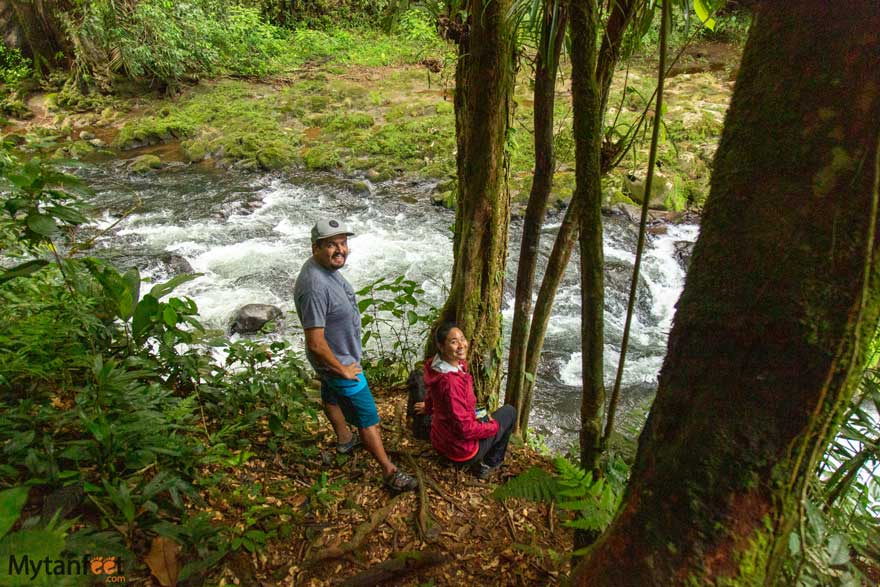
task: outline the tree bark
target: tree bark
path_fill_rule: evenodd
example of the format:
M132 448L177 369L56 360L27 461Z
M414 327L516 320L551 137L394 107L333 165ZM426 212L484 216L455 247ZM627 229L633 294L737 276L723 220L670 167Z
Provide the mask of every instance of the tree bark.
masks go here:
M545 217L555 169L554 138L554 111L558 65L564 38L567 18L566 2L558 0L544 0L543 19L536 61L534 100L534 128L535 166L532 186L524 220L515 294L514 313L509 346L508 373L505 402L517 407L518 415L514 430L518 434L521 430L519 423L525 420L522 387L525 376L523 366L530 326L532 293L540 241L540 233Z
M58 15L71 8L70 2L66 0L48 3L43 0L10 0L16 23L24 37L25 45L25 54L33 58L35 69L39 71L46 67L50 69L62 65L70 54L70 44L59 21Z
M518 425L522 433L527 432L534 387L534 378L540 358L556 292L563 277L579 234L581 205L572 199L556 238L535 304L532 319L529 326L523 373L518 375L511 365L507 377L518 377L520 382L519 396L521 408L518 412ZM596 82L601 90L601 102L600 111L604 117L614 69L620 56L620 50L624 35L631 22L636 9L643 0L621 0L614 3L605 29L596 67ZM611 162L602 158L602 176L611 169L604 166ZM511 348L515 341L511 335Z
M575 584L597 586L776 585L789 531L797 518L801 492L835 430L834 424L858 384L880 310L880 267L876 226L880 164L880 90L875 69L880 57L880 7L872 0L839 3L768 0L758 5L716 158L709 200L670 338L656 399L642 435L627 491L616 519L575 571Z
M469 362L478 402L496 402L502 374L501 325L501 308L510 216L510 198L507 186L507 163L505 143L509 117L509 104L514 80L512 39L505 19L511 0L470 0L467 4L470 17L468 29L459 41L459 57L456 68L456 93L454 103L456 114L458 194L454 240L454 265L450 294L440 314L441 321L456 320L470 341Z
M581 418L580 442L582 467L587 470L596 470L601 449L602 420L605 397L603 360L604 340L604 262L601 209L602 199L600 161L601 131L601 90L595 77L597 59L596 38L598 31L598 3L594 0L588 0L581 2L571 2L571 30L572 94L576 168L576 186L572 199L581 202L582 212L579 216L580 242L582 375Z

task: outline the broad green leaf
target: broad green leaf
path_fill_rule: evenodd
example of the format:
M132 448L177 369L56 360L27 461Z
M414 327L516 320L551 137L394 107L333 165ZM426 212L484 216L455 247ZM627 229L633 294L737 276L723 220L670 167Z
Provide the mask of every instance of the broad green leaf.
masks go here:
M48 261L42 260L33 260L18 265L0 273L0 283L3 283L14 278L26 276L34 273L49 264Z
M71 224L81 224L87 222L88 219L78 211L68 206L49 206L44 209L51 215Z
M54 235L57 231L58 227L52 217L44 214L36 213L32 213L27 216L26 222L29 229L35 233L47 237Z
M704 0L694 0L693 3L696 15L707 28L714 31L716 22L713 18L710 17L710 10Z
M33 206L34 204L33 200L22 198L12 198L4 201L4 207L13 217L19 211Z
M119 312L122 319L127 321L131 317L138 302L140 285L141 281L139 271L135 266L127 271L121 276L125 287L119 299Z
M268 426L271 432L276 435L281 435L283 432L283 427L281 421L277 415L273 414L269 414L268 421Z
M163 311L163 319L166 325L172 327L176 326L178 319L178 315L172 307L166 306Z
M159 312L159 302L154 296L147 294L140 301L137 305L133 314L132 323L132 332L135 337L140 337L150 325L154 316Z
M178 286L184 283L196 279L204 274L199 273L192 274L181 274L164 283L155 285L149 293L158 300L172 291Z
M828 564L834 566L843 565L850 561L849 546L847 538L840 534L835 534L829 537L827 546L828 560Z
M418 315L413 311L408 309L407 313L407 317L409 325L411 326L417 323L419 319Z
M9 489L0 492L0 539L5 535L17 520L28 496L28 488L23 486Z

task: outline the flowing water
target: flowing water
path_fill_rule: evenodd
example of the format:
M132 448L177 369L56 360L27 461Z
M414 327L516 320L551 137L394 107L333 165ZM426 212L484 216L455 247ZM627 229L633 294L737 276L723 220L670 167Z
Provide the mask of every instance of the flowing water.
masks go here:
M451 236L454 213L431 205L430 185L395 182L378 185L309 174L242 174L183 165L146 175L131 175L120 162L97 165L82 172L97 192L95 203L102 215L97 228L112 228L98 241L99 253L123 268L137 264L145 276L161 281L171 274L162 257L172 254L185 258L203 276L180 287L175 294L194 298L206 327L226 328L235 309L247 303L277 304L287 316L282 335L301 343L291 296L296 275L310 253L309 230L317 216L345 217L356 236L350 239L351 253L343 274L357 289L379 278L403 274L423 285L427 302L440 306L450 279L452 261ZM697 225L668 225L665 234L649 235L623 382L623 424L634 436L643 416L643 408L655 389L676 302L683 286L684 272L679 253L697 238ZM579 415L580 375L580 303L576 256L557 295L538 378L531 422L554 449L565 449L575 441ZM605 216L606 300L606 381L612 384L618 358L638 227L622 215ZM504 318L508 330L512 316L512 288L520 234L519 223L511 228L511 249ZM558 226L551 222L543 229L542 254L546 260ZM141 202L135 213L122 217L135 201Z

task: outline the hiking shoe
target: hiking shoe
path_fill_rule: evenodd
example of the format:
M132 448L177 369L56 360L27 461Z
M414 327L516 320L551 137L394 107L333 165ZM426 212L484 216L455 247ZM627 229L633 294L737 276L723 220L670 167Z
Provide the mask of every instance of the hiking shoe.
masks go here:
M348 442L344 443L338 443L337 445L336 452L339 454L348 455L352 453L354 449L361 445L361 440L359 434L353 433L351 438Z
M483 462L480 462L479 466L474 469L473 472L476 477L481 480L487 480L501 467L501 463L494 465L489 465Z
M416 478L398 469L384 479L384 483L385 487L394 492L412 491L418 488L419 484Z

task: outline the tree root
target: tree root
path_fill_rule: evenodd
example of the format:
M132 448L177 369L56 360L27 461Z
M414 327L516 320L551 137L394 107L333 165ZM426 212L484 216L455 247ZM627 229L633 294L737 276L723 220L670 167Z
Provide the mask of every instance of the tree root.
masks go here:
M444 556L435 551L406 551L397 553L379 564L348 579L341 583L341 587L370 587L394 579L399 579L407 574L439 564L446 560Z
M439 534L440 530L436 522L431 516L426 489L426 476L413 457L406 452L405 458L409 465L415 473L419 482L419 506L415 516L420 537L424 541L429 542L435 540Z
M356 530L350 541L344 544L337 546L329 547L317 552L308 562L309 565L314 565L326 560L340 558L350 553L360 547L369 534L387 518L394 507L406 494L398 494L390 500L386 506L374 512L368 521L361 524Z

